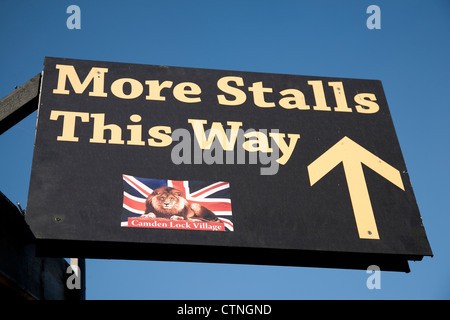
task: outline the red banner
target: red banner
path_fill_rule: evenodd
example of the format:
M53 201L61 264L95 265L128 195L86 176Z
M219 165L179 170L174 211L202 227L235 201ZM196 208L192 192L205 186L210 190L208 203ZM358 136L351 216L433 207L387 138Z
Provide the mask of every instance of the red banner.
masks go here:
M128 218L128 223L127 227L150 228L168 229L187 230L217 231L225 231L224 223L220 222L206 222L198 221L176 220L159 219L139 218Z

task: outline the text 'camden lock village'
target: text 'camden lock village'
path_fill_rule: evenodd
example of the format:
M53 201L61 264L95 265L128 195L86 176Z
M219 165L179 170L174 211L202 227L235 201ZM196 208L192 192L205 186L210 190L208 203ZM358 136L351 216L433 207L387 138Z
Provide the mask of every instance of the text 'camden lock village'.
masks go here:
M171 229L184 230L193 230L216 231L225 231L224 223L204 222L196 222L184 220L182 221L171 220L167 221L162 221L151 219L147 219L143 220L138 218L130 218L128 219L130 226L134 227L145 228Z
M354 103L350 107L345 95L343 81L330 81L324 84L322 80L307 80L307 88L312 91L315 101L307 101L303 92L293 88L287 88L275 94L273 88L264 86L262 81L251 83L246 89L245 78L238 76L223 76L217 80L216 86L219 91L216 95L217 105L210 107L239 106L249 99L253 99L253 106L262 109L279 108L284 110L333 112L348 113L373 114L379 111L376 94L372 93L357 93L353 98ZM52 93L58 95L82 94L90 87L89 97L106 98L111 95L121 99L164 102L170 94L179 102L194 105L202 102L202 88L194 82L186 82L174 83L171 79L157 80L149 79L142 82L132 78L120 78L113 81L109 90L105 90L105 79L108 75L109 68L92 67L84 79L80 79L74 65L57 64L58 78ZM78 142L80 138L75 134L75 130L86 130L82 123L88 123L92 128L92 135L88 143L113 144L146 147L167 147L185 135L175 130L188 130L181 128L173 128L165 124L152 125L145 128L149 134L145 136L143 132L142 116L138 114L129 115L129 123L126 128L129 132L124 140L124 129L117 124L111 123L105 124L107 114L76 111L57 110L57 106L53 106L49 118L62 124L61 134L56 137L57 141ZM275 155L277 163L283 165L288 162L300 138L300 133L283 133L276 129L243 130L244 123L235 119L226 121L226 124L219 122L208 123L206 119L187 119L187 125L193 129L195 139L202 150L207 150L218 146L227 151L234 151L236 146L250 153L256 152ZM325 95L324 85L333 88L335 106L330 106ZM110 131L109 139L105 139L106 131Z

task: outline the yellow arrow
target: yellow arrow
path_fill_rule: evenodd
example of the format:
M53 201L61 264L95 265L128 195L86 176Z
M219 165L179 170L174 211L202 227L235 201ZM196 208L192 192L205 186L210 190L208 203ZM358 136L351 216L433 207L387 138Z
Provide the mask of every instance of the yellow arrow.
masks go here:
M378 232L362 167L362 163L401 189L404 190L404 186L399 171L347 137L346 136L309 165L307 169L309 174L311 186L312 186L342 161L346 178L357 227L360 238L367 239L380 239Z

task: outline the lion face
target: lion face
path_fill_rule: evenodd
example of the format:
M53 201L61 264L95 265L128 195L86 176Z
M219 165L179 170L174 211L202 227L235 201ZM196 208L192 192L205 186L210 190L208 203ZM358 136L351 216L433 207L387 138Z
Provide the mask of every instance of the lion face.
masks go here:
M164 209L170 209L175 206L178 201L176 197L170 194L165 193L165 194L160 195L153 198L152 203L155 204L155 203Z
M156 189L155 189L152 195L151 203L153 207L158 213L166 215L176 215L180 214L183 210L187 202L182 196L182 194L179 190L169 187L161 187Z

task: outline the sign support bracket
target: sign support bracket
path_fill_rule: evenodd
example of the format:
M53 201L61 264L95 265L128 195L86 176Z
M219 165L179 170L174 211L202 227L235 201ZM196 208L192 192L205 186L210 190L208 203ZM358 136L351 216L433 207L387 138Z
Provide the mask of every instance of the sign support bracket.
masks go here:
M33 112L38 109L38 105L41 79L41 72L22 85L0 100L0 135L15 125Z
M0 100L0 135L7 131L32 113L38 109L42 73L39 73L21 86L14 88L16 89ZM83 301L85 298L85 270L86 270L84 258L70 258L70 265L76 274L76 276L80 278L81 287L80 297Z

